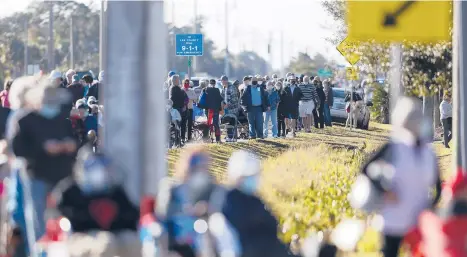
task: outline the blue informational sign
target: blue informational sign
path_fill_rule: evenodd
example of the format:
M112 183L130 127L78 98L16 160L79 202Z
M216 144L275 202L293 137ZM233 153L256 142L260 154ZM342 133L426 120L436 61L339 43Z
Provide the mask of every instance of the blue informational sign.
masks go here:
M176 56L202 56L203 54L203 35L201 34L177 34L175 35L176 47Z
M332 71L330 70L325 69L321 69L319 70L318 71L318 76L320 77L327 78L332 77Z

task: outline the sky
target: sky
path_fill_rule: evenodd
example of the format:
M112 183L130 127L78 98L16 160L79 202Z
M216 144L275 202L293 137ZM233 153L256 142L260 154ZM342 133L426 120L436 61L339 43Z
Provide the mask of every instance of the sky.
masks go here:
M326 41L326 38L332 36L335 23L322 8L319 0L281 0L273 1L269 0L165 0L165 21L174 23L178 26L191 24L195 15L195 4L198 15L205 17L204 28L205 37L211 38L219 51L226 48L226 38L228 38L230 53L237 53L243 50L251 50L256 52L271 63L274 68L279 68L283 65L287 65L292 58L297 56L299 52L306 52L312 55L318 52L341 63L346 63L332 44ZM0 18L12 13L23 10L32 2L41 0L0 0ZM94 6L99 7L98 0L78 0L78 2L88 3L95 2ZM271 44L271 54L267 53L268 42ZM225 32L226 20L228 20L228 36ZM228 15L225 14L226 1L228 6ZM283 50L283 60L281 60L281 45ZM281 33L284 37L281 44Z

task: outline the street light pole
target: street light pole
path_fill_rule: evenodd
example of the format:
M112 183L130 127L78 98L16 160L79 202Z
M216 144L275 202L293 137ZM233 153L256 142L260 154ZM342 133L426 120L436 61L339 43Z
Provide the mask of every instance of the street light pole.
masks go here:
M228 78L229 76L229 18L228 13L229 15L228 8L228 0L225 0L225 42L226 46L225 47L225 52L224 73Z
M25 33L24 38L24 75L27 75L28 73L28 66L29 62L28 57L29 57L28 48L28 32L29 24L28 18L26 18L24 24Z
M99 69L101 72L104 68L104 55L105 37L105 14L104 7L105 9L105 4L104 0L101 0L100 19L99 41Z
M54 69L55 67L55 62L54 57L55 59L54 49L54 26L53 22L54 18L53 10L54 4L55 3L51 2L49 4L49 15L48 42L48 70L50 71Z
M74 43L73 26L73 15L70 15L70 29L69 27L70 33L70 45L69 49L70 59L70 69L74 69Z

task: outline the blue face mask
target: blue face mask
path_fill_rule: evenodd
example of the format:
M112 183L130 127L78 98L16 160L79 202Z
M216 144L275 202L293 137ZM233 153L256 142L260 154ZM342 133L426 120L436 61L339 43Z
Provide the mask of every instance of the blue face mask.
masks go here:
M239 189L243 192L247 194L253 195L257 192L259 185L259 177L257 176L248 176L250 177L245 177L241 184Z
M58 106L50 105L43 105L39 112L43 117L50 119L54 118L60 113L60 109Z

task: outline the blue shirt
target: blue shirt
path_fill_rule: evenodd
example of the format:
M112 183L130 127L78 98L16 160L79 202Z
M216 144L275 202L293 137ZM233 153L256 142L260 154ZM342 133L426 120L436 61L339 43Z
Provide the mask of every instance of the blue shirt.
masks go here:
M280 97L278 91L276 89L272 89L269 93L268 98L271 110L275 110L276 109L278 104L280 101Z
M84 88L84 93L83 97L85 97L88 93L90 86L91 85L85 85Z
M261 106L262 104L261 94L261 90L260 87L256 86L258 87L251 87L252 107L253 106Z

